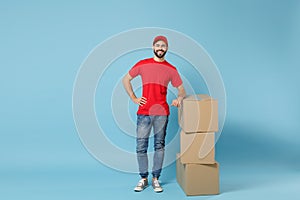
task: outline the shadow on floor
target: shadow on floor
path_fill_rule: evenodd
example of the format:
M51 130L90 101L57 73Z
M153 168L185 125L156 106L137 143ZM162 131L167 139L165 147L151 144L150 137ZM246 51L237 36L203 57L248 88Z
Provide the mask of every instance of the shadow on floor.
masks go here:
M300 154L296 147L275 137L279 133L273 133L263 127L259 127L254 125L231 124L227 123L224 127L222 134L216 145L216 159L220 164L220 189L221 193L233 192L252 188L267 184L276 178L276 173L285 173L285 171L300 171L300 165L299 158ZM166 184L172 183L176 182L176 166L175 162L173 164L163 169L161 180ZM273 135L274 137L269 137Z

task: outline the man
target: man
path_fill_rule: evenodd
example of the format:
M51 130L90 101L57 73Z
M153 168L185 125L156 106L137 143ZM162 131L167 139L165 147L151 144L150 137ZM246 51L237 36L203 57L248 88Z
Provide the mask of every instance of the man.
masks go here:
M137 145L136 147L137 157L141 179L134 189L137 193L143 190L148 186L148 157L147 153L149 136L153 126L154 138L154 151L152 174L152 185L155 192L162 192L163 190L158 180L161 174L164 157L165 138L169 112L169 107L166 101L167 89L168 83L171 82L172 86L178 88L178 98L173 100L171 105L178 107L181 101L185 95L185 91L179 74L174 66L173 66L165 60L165 55L168 49L168 42L166 36L158 36L154 38L152 49L153 47L154 57L139 61L139 62L134 65L123 79L123 85L131 99L135 103L139 105L139 108L137 112L137 140L136 138ZM143 87L142 93L142 97L137 97L135 95L130 81L138 75L141 75Z

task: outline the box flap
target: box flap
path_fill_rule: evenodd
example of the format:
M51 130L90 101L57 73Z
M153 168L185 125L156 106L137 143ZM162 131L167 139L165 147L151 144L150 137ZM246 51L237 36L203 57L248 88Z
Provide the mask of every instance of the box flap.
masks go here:
M194 95L190 95L186 96L183 100L186 101L202 101L209 100L213 100L213 98L206 94L198 94Z

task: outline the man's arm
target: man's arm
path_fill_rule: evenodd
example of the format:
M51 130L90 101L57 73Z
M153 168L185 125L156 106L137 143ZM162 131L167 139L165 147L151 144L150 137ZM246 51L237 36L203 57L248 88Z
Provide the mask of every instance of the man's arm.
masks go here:
M183 98L187 95L186 94L183 84L181 84L181 85L177 87L178 92L178 96L177 99L175 99L173 100L171 105L174 106L179 107Z
M123 83L123 85L127 93L134 103L139 104L140 106L144 106L142 105L146 104L147 100L145 97L137 98L133 91L131 83L132 78L128 72L124 77L122 81Z

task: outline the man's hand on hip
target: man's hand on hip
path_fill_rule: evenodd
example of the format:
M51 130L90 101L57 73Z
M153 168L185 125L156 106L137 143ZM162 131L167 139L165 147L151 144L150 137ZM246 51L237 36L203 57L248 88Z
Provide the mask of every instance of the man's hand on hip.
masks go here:
M147 103L147 99L144 97L140 97L142 98L135 98L134 97L133 102L141 106L145 105Z

